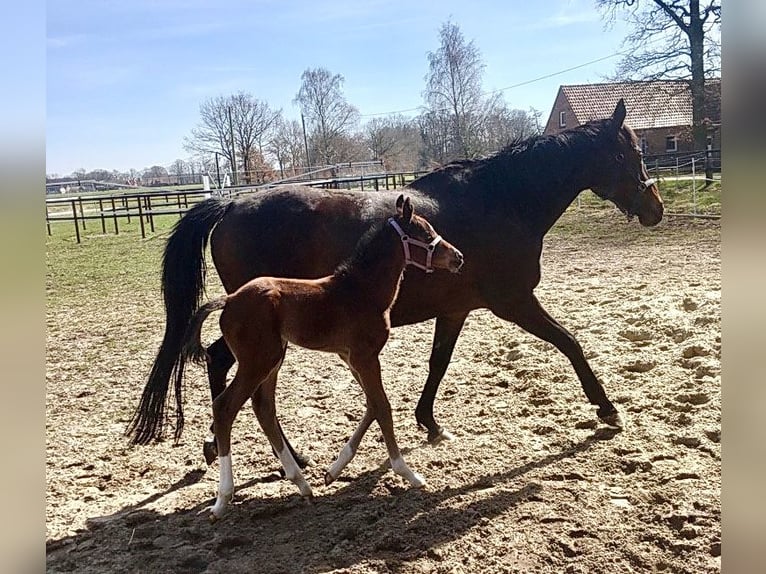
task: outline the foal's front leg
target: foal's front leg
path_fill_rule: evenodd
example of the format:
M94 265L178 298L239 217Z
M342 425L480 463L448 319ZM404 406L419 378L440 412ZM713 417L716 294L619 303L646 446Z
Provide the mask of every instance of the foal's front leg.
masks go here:
M282 464L285 477L293 482L298 488L302 496L310 498L313 494L312 489L306 481L297 462L294 457L290 445L284 436L276 418L275 395L277 376L280 363L254 393L252 398L253 408L260 424L270 442L275 453Z
M339 453L338 457L325 474L325 484L329 485L339 476L342 471L353 458L357 452L360 442L374 419L375 418L370 408L368 407L361 421L349 440Z
M382 432L389 456L391 466L393 471L407 480L411 486L416 488L423 487L426 483L423 477L409 468L402 455L396 442L390 405L382 385L379 360L377 354L371 357L357 358L352 354L349 361L351 366L359 375L361 383L367 398L368 411L373 418L377 420Z

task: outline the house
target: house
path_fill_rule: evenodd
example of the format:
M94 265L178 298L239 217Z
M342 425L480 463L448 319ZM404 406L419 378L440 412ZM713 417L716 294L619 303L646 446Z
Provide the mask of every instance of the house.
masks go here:
M603 83L560 86L543 134L556 134L565 129L575 127L593 119L609 117L613 111L618 100L623 97L627 110L626 123L636 132L644 155L660 155L699 151L693 149L692 126L692 101L689 81L665 80L615 83ZM706 81L708 109L707 119L708 131L708 149L720 151L720 79Z

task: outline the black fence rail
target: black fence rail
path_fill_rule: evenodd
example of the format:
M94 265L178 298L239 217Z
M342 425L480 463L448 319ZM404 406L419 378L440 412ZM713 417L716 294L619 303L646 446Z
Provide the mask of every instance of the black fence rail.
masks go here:
M721 149L713 150L690 152L680 152L657 155L648 155L644 156L644 162L649 170L669 170L673 169L678 174L704 173L707 168L716 173L721 173Z
M47 198L45 204L45 216L48 235L52 235L52 223L73 222L77 243L81 243L81 231L87 230L89 225L99 222L102 234L106 234L108 228L118 234L121 219L129 223L134 219L138 221L143 239L148 232L155 233L154 216L182 215L195 204L213 195L235 196L273 187L279 184L267 184L255 187L250 186L209 191L202 189L176 190L163 190L110 194L82 195ZM426 172L400 172L317 179L300 183L327 189L360 189L364 191L397 189L406 185Z

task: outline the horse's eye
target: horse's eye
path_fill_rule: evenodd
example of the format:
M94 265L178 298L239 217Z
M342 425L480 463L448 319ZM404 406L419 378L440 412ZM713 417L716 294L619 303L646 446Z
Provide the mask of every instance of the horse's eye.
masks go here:
M619 163L622 163L624 160L624 154L620 152L615 156L615 160Z

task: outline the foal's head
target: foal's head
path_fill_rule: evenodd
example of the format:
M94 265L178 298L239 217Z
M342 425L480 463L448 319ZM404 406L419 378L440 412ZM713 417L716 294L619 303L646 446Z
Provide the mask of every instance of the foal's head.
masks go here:
M663 214L663 204L654 179L650 178L643 161L642 152L635 132L624 123L626 112L624 101L620 99L611 118L603 121L609 123L603 134L598 152L599 156L598 161L601 184L591 188L601 198L610 200L629 217L637 216L643 226L653 226L661 221Z
M462 253L438 234L426 219L415 214L410 198L400 195L396 203L396 215L389 219L390 226L394 228L400 237L405 256L406 263L424 270L429 273L436 269L445 269L456 274L462 267L464 260Z

